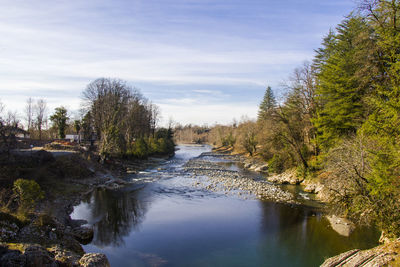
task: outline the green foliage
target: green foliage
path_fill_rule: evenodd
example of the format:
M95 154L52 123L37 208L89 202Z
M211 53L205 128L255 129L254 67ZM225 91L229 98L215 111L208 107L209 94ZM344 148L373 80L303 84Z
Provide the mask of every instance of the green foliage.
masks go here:
M257 146L258 142L256 138L256 134L253 132L247 132L245 135L243 140L242 143L243 146L250 155L251 157L256 152L257 148Z
M91 113L92 112L87 112L83 118L81 124L81 129L83 132L83 139L86 140L91 140L92 136L93 128L93 124L92 120L93 120Z
M39 200L44 198L44 193L41 189L38 183L32 180L18 179L14 182L13 190L19 200L19 211L22 212L28 212L32 210L35 206Z
M232 132L228 132L230 133L226 136L222 138L221 142L223 146L228 146L232 147L234 146L236 142L236 138L234 137Z
M318 55L316 59L318 68L317 76L318 80L317 93L316 91L318 105L317 116L313 121L318 131L318 142L325 151L326 151L336 143L339 138L355 133L364 121L367 107L364 104L366 94L370 85L366 81L370 79L367 75L359 76L365 63L360 63L360 58L363 58L368 52L369 43L372 40L368 38L363 39L364 33L369 33L370 29L362 18L358 17L350 17L337 27L338 34L331 32L324 42L324 48L317 51Z
M260 104L258 114L258 120L264 120L268 118L269 117L276 106L276 100L274 96L273 92L270 86L268 86L264 95L263 100Z
M128 155L136 158L143 159L147 158L149 155L149 151L148 146L144 139L143 138L139 138L131 144L129 149L128 151Z
M155 132L154 137L150 137L146 139L144 138L139 138L130 144L126 153L126 156L135 158L144 159L150 156L155 156L170 155L174 153L175 149L175 145L172 138L172 129L160 128Z
M75 120L74 123L74 129L77 134L79 134L82 127L81 128L82 124L80 120Z
M51 116L50 115L50 119L53 123L55 128L57 129L59 138L63 139L64 137L65 139L65 131L67 127L67 123L68 119L67 112L66 108L62 107L58 107L55 109L55 113Z
M279 154L275 154L268 162L268 168L270 172L279 174L283 172L285 169L285 161L286 159Z

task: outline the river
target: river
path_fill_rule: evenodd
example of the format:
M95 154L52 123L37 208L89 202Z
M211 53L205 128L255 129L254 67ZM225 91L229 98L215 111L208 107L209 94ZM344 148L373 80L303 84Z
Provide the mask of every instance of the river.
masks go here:
M244 199L222 192L213 192L192 185L199 179L183 171L182 166L190 159L212 149L208 146L181 146L174 157L161 165L133 175L127 175L126 179L137 181L132 185L116 191L101 189L97 190L79 205L75 207L71 217L75 219L84 219L94 227L95 235L92 242L84 246L85 252L97 252L106 254L112 266L317 266L329 257L353 248L369 248L377 245L378 233L370 228L359 227L348 237L341 236L332 230L319 208L312 205L290 205L252 199Z

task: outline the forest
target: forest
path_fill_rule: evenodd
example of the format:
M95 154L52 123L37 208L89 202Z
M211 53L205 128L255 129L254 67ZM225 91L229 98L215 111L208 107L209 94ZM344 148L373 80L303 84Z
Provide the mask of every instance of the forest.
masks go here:
M298 174L308 179L329 179L336 183L335 197L331 204L337 212L362 223L374 224L388 235L399 236L400 232L400 63L400 4L396 1L362 1L358 8L325 36L320 47L316 50L314 59L295 69L285 84L286 93L283 99L276 99L272 88L268 87L260 104L257 120L244 119L229 126L217 125L212 127L189 125L184 126L178 125L175 130L177 140L181 142L209 143L218 146L229 146L235 151L247 153L249 156L261 158L268 163L270 173L280 173L291 168L296 168Z

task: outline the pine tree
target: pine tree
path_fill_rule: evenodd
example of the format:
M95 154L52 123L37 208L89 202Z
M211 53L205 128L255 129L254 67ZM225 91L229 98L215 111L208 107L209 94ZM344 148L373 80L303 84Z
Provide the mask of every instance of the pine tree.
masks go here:
M337 27L337 34L330 33L323 43L325 47L317 51L317 56L316 60L318 84L316 94L318 103L317 118L313 120L318 132L318 142L326 152L340 137L351 135L355 133L365 120L365 95L369 88L369 84L365 80L364 76L357 75L363 70L363 65L359 58L363 56L366 51L364 42L370 42L370 39L363 39L359 37L366 31L369 31L368 27L363 19L358 17L350 17Z
M264 120L268 118L271 114L271 112L275 109L276 105L276 100L273 94L273 92L270 86L268 86L264 95L263 101L261 103L259 107L258 116L258 120Z
M61 139L65 138L65 131L67 127L67 120L69 119L67 115L67 111L66 108L62 107L58 107L55 109L55 113L50 117L50 120L54 123L54 127L56 127L58 131L58 135Z

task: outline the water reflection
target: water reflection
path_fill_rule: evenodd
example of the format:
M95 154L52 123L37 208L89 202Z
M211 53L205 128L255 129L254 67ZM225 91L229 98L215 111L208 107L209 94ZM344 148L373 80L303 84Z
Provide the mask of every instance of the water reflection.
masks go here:
M320 210L314 207L309 207L301 205L289 205L267 202L259 202L262 208L261 231L263 238L261 242L261 249L265 258L265 262L271 262L271 259L280 259L276 264L282 266L288 265L293 266L316 266L322 263L322 259L355 248L365 249L371 247L371 244L375 243L379 235L377 231L372 228L364 227L359 227L348 237L344 237L339 235L332 229Z
M109 245L119 246L124 244L124 237L129 235L129 233L139 227L148 208L148 202L144 201L141 201L141 189L137 190L133 190L113 191L105 189L99 189L94 191L92 195L85 200L81 205L86 206L86 216L84 216L90 224L93 224L95 235L92 244L101 247Z
M209 147L181 147L176 156L159 169L148 170L137 175L135 185L139 186L141 180L153 180L142 188L129 187L121 191L97 190L74 210L73 218L85 219L94 226L95 234L93 242L85 247L85 251L105 253L113 266L154 266L163 264L167 266L318 266L325 258L353 248L367 248L375 245L378 237L377 233L367 228L359 228L349 237L343 237L334 232L317 207L289 205L251 200L246 201L193 187L192 184L200 178L187 176L180 168L188 160L210 149ZM262 179L260 175L244 171L242 172L254 179ZM230 164L231 168L237 168L235 164L221 163Z

